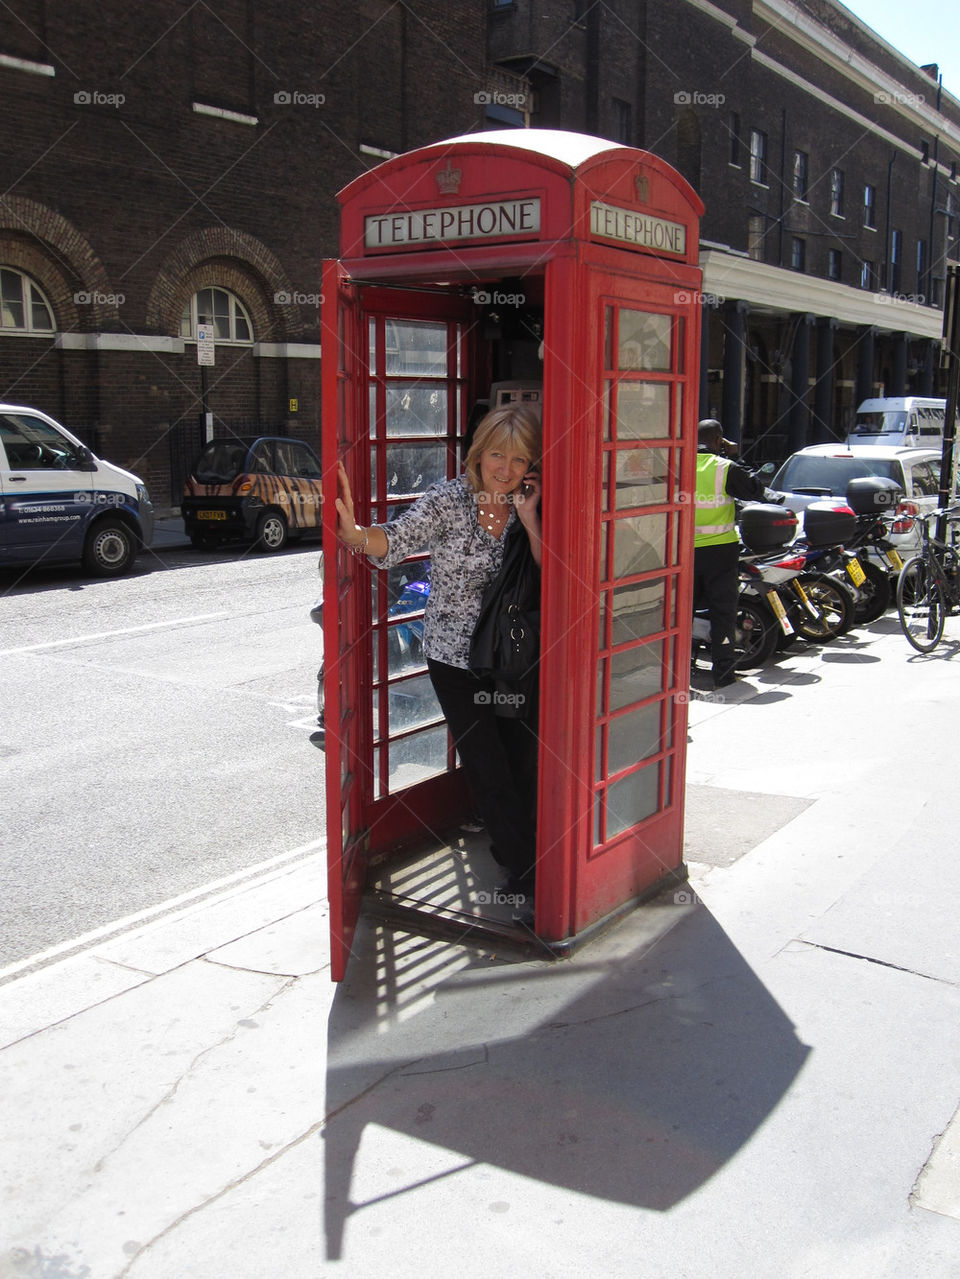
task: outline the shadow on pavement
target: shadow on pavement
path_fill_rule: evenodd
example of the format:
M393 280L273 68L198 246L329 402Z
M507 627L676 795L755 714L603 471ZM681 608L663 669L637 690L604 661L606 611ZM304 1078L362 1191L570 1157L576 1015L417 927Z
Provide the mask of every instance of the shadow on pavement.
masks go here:
M656 1211L666 1211L700 1187L743 1147L788 1090L809 1053L791 1024L705 908L672 905L659 908L660 938L651 940L649 924L628 922L593 947L605 957L590 962L591 947L562 964L514 966L400 935L381 934L375 947L368 932L334 1001L328 1026L327 1126L325 1132L327 1256L341 1258L350 1219L430 1182L454 1177L481 1163L579 1193ZM370 1174L370 1150L359 1151L368 1124L413 1139L403 1166Z

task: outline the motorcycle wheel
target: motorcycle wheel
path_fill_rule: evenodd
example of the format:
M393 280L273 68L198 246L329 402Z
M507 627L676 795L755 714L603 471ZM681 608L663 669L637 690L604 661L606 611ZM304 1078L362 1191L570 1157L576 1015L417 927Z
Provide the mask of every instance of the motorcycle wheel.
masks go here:
M863 558L860 562L865 575L865 580L858 589L858 594L855 600L855 625L865 625L879 619L891 605L891 585L889 575L877 565Z
M791 620L796 631L804 639L815 642L826 642L850 629L854 621L854 603L852 594L827 574L802 574L798 580L814 610L813 615L797 601Z
M772 656L776 649L780 629L772 615L760 606L742 598L738 603L735 639L737 654L736 669L750 669L764 665Z
M921 653L927 653L936 648L943 634L945 615L945 601L940 583L930 572L928 565L922 557L914 557L905 564L898 581L897 590L897 604L899 620L904 634L911 646Z

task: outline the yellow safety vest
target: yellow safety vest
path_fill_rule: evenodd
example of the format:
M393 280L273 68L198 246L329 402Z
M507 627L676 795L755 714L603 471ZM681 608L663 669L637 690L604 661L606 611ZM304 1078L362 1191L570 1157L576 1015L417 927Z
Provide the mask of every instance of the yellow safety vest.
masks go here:
M739 540L735 525L735 502L725 493L726 477L730 462L712 453L703 453L697 455L697 470L695 504L695 547L735 543Z

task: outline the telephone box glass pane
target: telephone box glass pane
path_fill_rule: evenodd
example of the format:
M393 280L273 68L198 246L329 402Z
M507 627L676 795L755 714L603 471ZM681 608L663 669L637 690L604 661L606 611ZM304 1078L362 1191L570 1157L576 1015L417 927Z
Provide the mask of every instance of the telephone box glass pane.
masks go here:
M671 365L671 335L672 319L670 315L649 313L621 308L619 316L618 353L618 369L625 370L670 371Z
M386 486L388 499L401 495L419 495L431 485L446 478L446 448L442 445L425 445L406 444L386 446Z
M447 323L390 320L385 321L386 353L386 376L426 376L445 377L447 372Z
M660 692L664 683L664 643L662 640L641 645L610 656L609 709L613 712L633 703L641 701ZM634 762L650 752L640 750L637 742L638 753L633 756ZM621 763L617 768L624 768L627 764ZM611 772L618 771L611 765Z
M391 793L405 786L411 785L446 771L448 728L444 724L435 728L427 729L389 744L389 789Z
M659 632L667 628L666 605L668 588L666 578L659 578L654 580L618 587L609 593L612 616L611 644L615 646Z
M406 436L445 435L447 431L447 387L427 386L406 386L393 384L386 387L386 436Z
M668 497L669 453L667 449L620 449L616 455L615 506L619 509L667 503Z
M390 735L397 734L430 724L442 719L442 714L428 674L391 684L389 692L388 717Z
M670 437L670 384L663 382L620 382L617 388L617 437L619 441L634 440L665 439Z
M662 741L660 722L661 703L658 701L610 721L608 729L608 751L607 772L609 776L661 751Z
M615 521L614 563L613 576L617 579L650 571L666 565L668 517L666 513L621 517Z
M659 766L653 765L639 769L609 786L607 790L606 819L607 824L606 839L610 839L658 811L659 805Z

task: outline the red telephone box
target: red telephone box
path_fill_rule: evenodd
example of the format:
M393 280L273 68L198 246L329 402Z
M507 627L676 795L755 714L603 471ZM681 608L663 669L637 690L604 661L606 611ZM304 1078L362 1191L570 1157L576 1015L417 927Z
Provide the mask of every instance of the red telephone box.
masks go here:
M365 889L370 912L404 930L496 945L526 939L541 953L559 954L670 882L684 879L682 844L691 600L692 524L699 369L699 198L680 175L655 155L576 133L524 130L469 135L401 155L362 175L342 191L341 260L325 262L323 288L323 462L325 478L325 656L327 825L333 978L342 979ZM442 846L471 809L417 644L428 565L423 556L383 573L354 558L335 539L336 462L347 465L360 523L384 522L435 481L460 474L470 414L491 395L542 400L544 538L536 916L533 934L478 906L393 898L382 887L383 868L417 847ZM462 836L450 846L462 869Z

